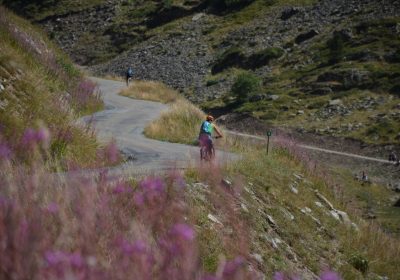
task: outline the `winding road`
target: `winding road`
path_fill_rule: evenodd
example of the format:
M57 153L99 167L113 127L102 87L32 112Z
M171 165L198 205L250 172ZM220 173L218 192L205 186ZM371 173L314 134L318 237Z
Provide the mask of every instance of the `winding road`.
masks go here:
M196 166L199 162L199 151L198 147L180 144L164 142L146 138L143 133L146 124L158 118L162 112L168 109L168 106L160 103L129 98L118 94L125 87L125 83L117 81L101 79L92 77L92 80L98 84L103 96L106 110L97 113L90 117L86 117L85 121L91 120L95 127L97 133L100 140L109 141L114 138L121 152L130 159L125 164L107 169L115 175L134 175L163 172L169 170L184 169L190 166ZM387 160L331 150L305 145L298 145L302 148L315 151L379 163L389 163ZM226 162L239 156L218 151L217 155L220 162ZM230 131L225 132L229 134L247 138L262 140L266 139L263 137Z
M163 111L168 109L168 106L160 103L129 98L118 94L126 85L122 82L97 78L90 78L99 85L99 88L102 93L106 109L91 116L90 119L93 123L100 140L107 141L114 139L122 153L131 159L122 165L110 169L111 172L131 175L153 173L169 170L182 169L197 165L199 161L199 148L192 146L180 144L164 142L146 138L143 133L146 124L158 118ZM229 160L233 155L218 150L217 155L219 161L222 162ZM87 122L90 117L85 117Z

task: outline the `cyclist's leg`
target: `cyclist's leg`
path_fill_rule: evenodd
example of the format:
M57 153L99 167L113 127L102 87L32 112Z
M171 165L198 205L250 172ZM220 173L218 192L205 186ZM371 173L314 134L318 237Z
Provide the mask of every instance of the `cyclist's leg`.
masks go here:
M213 142L211 136L209 136L208 139L207 144L207 148L208 158L211 159L212 159L213 155Z

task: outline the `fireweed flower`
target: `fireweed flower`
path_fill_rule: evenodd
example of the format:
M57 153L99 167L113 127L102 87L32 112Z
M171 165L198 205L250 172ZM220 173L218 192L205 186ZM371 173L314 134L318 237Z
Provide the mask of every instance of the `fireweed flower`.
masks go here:
M66 258L67 257L65 253L60 251L47 251L45 254L44 258L46 262L49 266L53 266L58 264L64 261Z
M119 151L117 146L115 142L114 141L112 142L106 146L105 151L105 153L107 160L113 163L117 162L119 157Z
M12 151L11 150L6 144L0 144L0 159L4 159L7 160L11 158Z
M139 193L136 193L134 197L134 201L136 206L141 206L143 205L145 200L143 194Z
M140 187L145 191L154 191L160 193L161 193L164 191L165 187L163 181L159 178L146 178L148 179L144 179L140 184Z
M285 278L284 273L280 272L276 272L273 277L273 280L284 280Z
M57 203L53 202L52 202L46 207L46 211L52 214L54 214L58 212L59 208Z
M336 272L330 271L326 271L322 273L320 277L321 280L341 280L341 277Z
M69 261L72 266L78 268L83 267L85 263L83 258L82 257L80 253L76 252L70 255L69 256Z
M114 195L115 194L119 194L127 192L131 192L132 190L126 183L120 182L116 184L113 190Z
M171 235L172 233L173 235L188 241L190 241L194 240L195 236L195 232L194 231L189 225L185 224L178 224L174 225L171 231Z
M227 262L224 267L223 274L224 277L229 277L233 275L242 267L244 263L244 260L241 256L237 257L232 261Z
M23 146L31 148L36 144L36 141L37 139L35 130L31 128L27 128L29 129L26 129L22 137L21 141Z

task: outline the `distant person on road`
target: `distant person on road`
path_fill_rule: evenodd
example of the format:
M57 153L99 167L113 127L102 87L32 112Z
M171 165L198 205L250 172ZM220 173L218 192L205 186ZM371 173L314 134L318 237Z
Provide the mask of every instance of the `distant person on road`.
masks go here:
M391 161L396 162L398 161L398 158L396 154L392 151L389 155L389 159L390 163Z
M213 147L212 136L214 130L218 136L219 137L223 137L223 136L220 130L213 124L214 118L213 116L209 115L208 115L201 125L200 129L199 138L200 145L202 146Z
M133 71L132 67L130 67L127 69L126 76L126 80L127 86L129 86L131 79L132 81L133 75Z

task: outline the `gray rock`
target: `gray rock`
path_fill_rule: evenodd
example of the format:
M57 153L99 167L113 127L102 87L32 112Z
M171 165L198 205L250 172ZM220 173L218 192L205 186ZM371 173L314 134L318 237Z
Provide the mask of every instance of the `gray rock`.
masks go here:
M0 92L4 90L5 88L2 84L1 82L0 84Z
M301 209L301 212L304 214L308 214L312 213L312 210L310 208L306 207L305 207Z
M197 14L192 17L192 21L197 21L202 18L205 14L203 13L199 13Z
M336 209L336 213L339 215L340 219L345 225L350 226L352 225L352 223L347 213L343 211L337 210Z
M318 200L317 202L316 200L315 205L321 208L323 207L322 202L321 204Z
M290 189L294 194L298 194L298 192L299 192L297 188L296 188L292 185L290 185Z
M249 213L248 207L245 205L247 204L241 203L241 208L245 213Z
M343 105L343 103L341 99L333 99L335 100L330 100L329 102L329 106L334 106Z
M295 39L296 44L300 44L306 41L311 39L319 34L319 32L314 29L311 30L305 33L303 33L297 36Z
M340 215L335 211L337 210L330 210L329 212L333 218L334 217L337 221L341 221Z
M232 182L227 179L222 179L221 181L221 185L227 188L232 188Z
M279 99L280 97L277 95L267 95L266 98L267 100L271 100L274 101Z
M223 225L219 220L218 218L211 214L207 214L209 215L207 216L209 220L213 222L218 224Z
M335 210L335 208L334 208L332 203L326 198L321 194L317 191L319 190L315 190L315 194L320 201L330 210Z
M253 254L251 255L259 264L263 264L263 257L259 254Z

